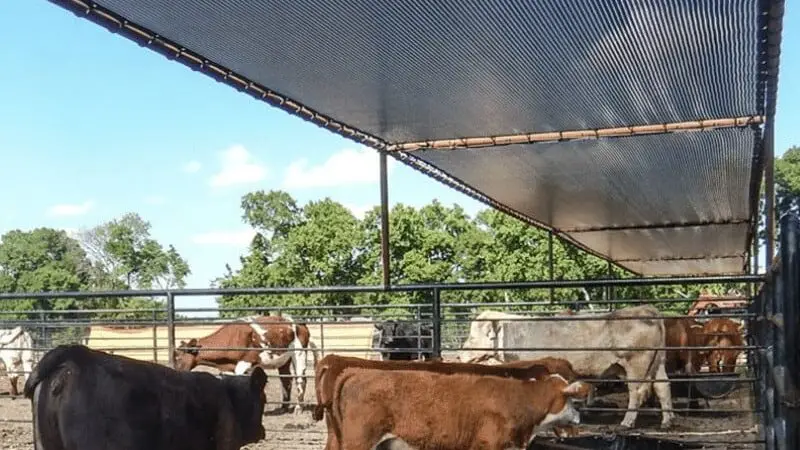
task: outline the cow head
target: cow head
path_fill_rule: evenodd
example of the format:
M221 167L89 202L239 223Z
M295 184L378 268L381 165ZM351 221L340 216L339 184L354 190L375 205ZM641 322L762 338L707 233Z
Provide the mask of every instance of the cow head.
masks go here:
M544 418L535 429L536 433L548 430L555 427L567 426L580 424L580 414L575 405L575 400L580 399L586 399L591 390L591 385L579 381L570 383L559 374L552 374L543 379L539 382L546 383L546 388L551 392L545 397L553 399L549 403L548 409Z
M399 323L393 320L389 320L381 324L376 324L375 327L378 333L376 346L382 349L395 350L405 350L400 352L392 351L382 351L381 353L383 360L412 360L417 359L421 349L423 359L427 358L430 354L430 349L432 346L432 326L428 323Z
M190 371L196 366L200 348L202 347L194 337L189 342L181 341L179 346L176 349L174 354L175 366L175 370L186 371Z
M236 448L265 439L265 431L262 421L262 417L266 402L266 396L264 391L267 381L267 374L259 367L255 367L249 376L225 376L221 378L232 406L237 423L240 428L242 442L237 443Z

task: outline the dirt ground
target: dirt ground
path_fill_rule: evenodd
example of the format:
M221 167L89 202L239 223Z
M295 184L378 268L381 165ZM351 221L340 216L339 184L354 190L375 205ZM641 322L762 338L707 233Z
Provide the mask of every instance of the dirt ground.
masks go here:
M658 436L662 439L709 442L705 448L730 450L756 448L750 445L735 444L739 442L756 440L750 413L707 413L701 410L692 413L678 412L674 427L667 432L658 429L661 413L641 412L637 421L637 429L628 433ZM266 440L243 448L250 450L282 449L287 450L318 450L324 448L326 437L324 421L314 422L308 409L297 416L291 413L277 414L271 411L279 406L275 402L280 400L279 379L271 376L267 388L268 403L264 423L267 433ZM30 422L30 402L22 398L12 400L6 394L0 396L0 450L27 450L33 447L32 426ZM586 433L613 433L622 418L623 412L585 412L582 416L582 431ZM702 409L750 409L749 390L742 383L742 388L732 393L725 399L711 401L709 406L700 403ZM604 403L593 407L626 407L627 394L621 393L598 398ZM305 402L314 402L313 380L309 378ZM687 408L686 399L675 398L675 409ZM3 378L0 382L0 394L7 391L7 380Z

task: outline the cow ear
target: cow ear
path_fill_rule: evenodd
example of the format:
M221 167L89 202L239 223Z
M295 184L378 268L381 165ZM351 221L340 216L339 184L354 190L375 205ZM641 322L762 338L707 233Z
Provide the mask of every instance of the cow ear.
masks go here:
M250 376L250 380L251 386L254 390L259 391L263 390L267 382L267 376L263 369L259 366L256 366L253 370Z
M382 331L383 331L383 324L381 323L375 323L374 326L377 330Z
M198 342L196 338L191 338L187 344L189 346L196 346L200 347L196 344L198 344Z

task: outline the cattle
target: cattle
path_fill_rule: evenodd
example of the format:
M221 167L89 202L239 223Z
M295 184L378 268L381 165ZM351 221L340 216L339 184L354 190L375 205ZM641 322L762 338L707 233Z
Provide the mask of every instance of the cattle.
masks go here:
M704 326L691 318L664 318L666 335L665 340L666 347L682 347L680 350L666 350L665 368L668 374L681 371L687 374L693 374L699 372L705 359L707 352L701 349L693 349L693 347L702 347L706 345L706 340L702 331Z
M336 426L330 413L334 396L333 390L336 380L346 368L358 368L382 370L397 370L428 371L445 374L462 373L467 373L479 375L489 375L522 379L540 378L545 375L557 373L569 381L575 380L576 375L569 363L557 358L546 358L530 361L516 361L507 364L490 366L486 365L467 363L448 363L437 361L376 361L359 358L334 355L328 355L319 361L315 369L315 383L317 402L311 417L318 421L325 417L329 432L326 450L338 449L338 443L335 439L335 433L331 432ZM558 430L566 433L571 430Z
M717 347L708 354L709 371L715 373L734 373L736 366L736 362L739 355L743 350L741 349L730 349L727 347L740 347L744 346L744 341L741 335L740 325L729 319L723 318L714 318L705 323L702 328L702 332L706 338L706 345L712 347Z
M624 378L639 380L668 380L665 368L664 350L654 350L665 346L665 327L657 309L649 304L619 309L609 313L597 314L579 314L574 322L567 325L558 320L520 321L527 317L495 311L486 311L478 315L470 327L470 333L459 353L459 360L469 362L488 353L501 361L509 361L517 359L534 359L557 354L571 363L578 374L589 377L601 377L616 366L624 370ZM671 391L668 382L636 382L627 382L629 397L627 411L621 423L622 427L630 428L634 426L637 415L637 409L646 398L651 389L655 390L662 408L662 428L670 427L673 419ZM535 351L519 350L514 348L583 348L592 350L539 350Z
M189 370L198 364L211 366L241 374L254 365L258 365L264 369L277 369L281 378L282 398L281 409L286 410L289 406L292 380L291 375L293 371L298 391L297 402L293 411L298 414L302 409L301 404L304 399L306 383L305 374L307 366L305 348L312 348L315 363L319 356L315 344L311 341L309 330L305 324L295 324L290 317L264 316L245 317L236 322L223 325L213 333L198 340L191 340L187 343L182 341L176 352L177 369L182 370ZM231 348L240 350L199 350L203 347ZM261 352L242 350L246 348L260 349Z
M0 330L0 362L5 368L6 374L10 383L10 391L12 398L16 398L19 394L18 389L18 383L20 378L25 382L27 378L33 369L34 363L33 339L30 334L21 327L17 327L10 329Z
M381 350L382 360L399 360L404 361L420 359L427 360L432 356L433 330L431 323L409 322L402 322L389 320L382 323L375 324L377 339L377 345Z
M109 354L80 345L61 345L45 354L25 384L24 396L32 401L34 434L38 450L76 449L87 450L116 449L139 450L233 450L265 438L265 431L261 420L265 403L264 389L267 379L263 370L256 367L249 376L224 376L220 379L205 373L175 371L162 365Z
M306 376L307 366L307 348L312 351L315 366L319 358L317 347L311 338L307 325L295 322L291 316L285 314L281 316L253 316L240 319L251 327L261 339L262 346L269 349L268 356L290 354L291 360L278 368L281 381L282 401L281 408L285 410L289 407L292 380L291 376L293 373L297 392L297 399L294 410L295 414L301 412L307 384Z
M459 373L455 374L404 370L391 371L348 367L336 379L332 412L335 438L346 450L370 450L387 437L398 439L419 450L437 449L450 450L527 448L537 433L559 425L575 425L580 423L580 415L572 400L587 395L588 385L581 382L568 383L560 374L548 375L539 380L522 380L492 376Z

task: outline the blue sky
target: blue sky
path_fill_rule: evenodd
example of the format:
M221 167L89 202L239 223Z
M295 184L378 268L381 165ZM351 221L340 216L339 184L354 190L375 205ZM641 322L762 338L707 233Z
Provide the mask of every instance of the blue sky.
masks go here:
M240 195L256 189L285 189L302 203L328 196L358 212L379 203L376 153L266 105L109 32L44 0L17 2L0 2L0 121L0 232L44 226L69 229L87 228L134 210L151 222L153 235L164 244L173 244L192 266L189 287L207 287L211 279L222 274L226 262L238 268L238 256L247 249L250 233L240 219ZM777 152L800 142L800 72L797 4L786 2L776 135ZM390 201L421 206L435 198L445 203L459 203L472 213L481 207L477 202L399 164L390 165ZM183 305L213 306L211 299L199 299ZM324 170L328 167L347 167L346 171Z

